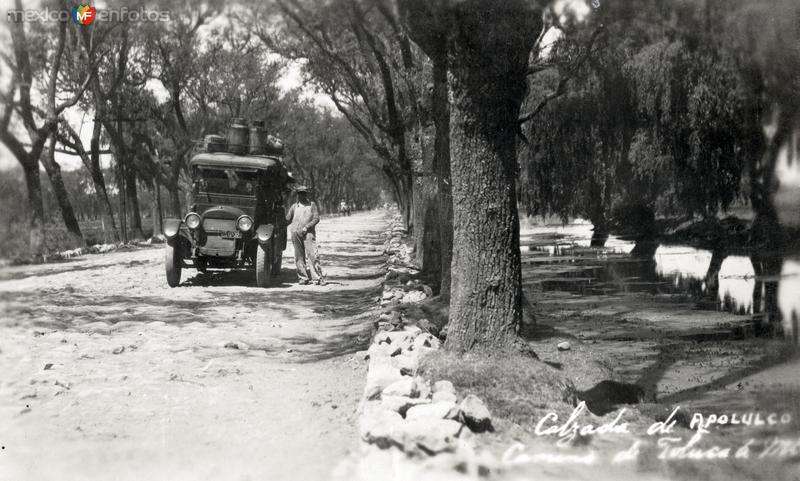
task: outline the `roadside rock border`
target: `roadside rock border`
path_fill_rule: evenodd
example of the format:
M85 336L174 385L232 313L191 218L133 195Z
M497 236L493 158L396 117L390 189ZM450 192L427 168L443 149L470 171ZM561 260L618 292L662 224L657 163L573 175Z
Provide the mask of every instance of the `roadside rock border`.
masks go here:
M368 363L366 384L359 410L359 432L361 444L361 456L352 468L351 479L452 479L475 475L488 464L495 464L490 460L481 460L474 448L475 434L492 429L490 409L475 395L459 396L451 382L443 380L433 383L418 374L421 356L442 346L439 338L417 325L407 323L400 312L392 309L399 304L421 302L432 296L431 288L415 278L419 272L411 261L412 250L403 241L406 234L400 216L396 216L388 229L384 252L387 258L382 294L380 298L381 312L376 323L377 331L368 350L359 352L357 356Z

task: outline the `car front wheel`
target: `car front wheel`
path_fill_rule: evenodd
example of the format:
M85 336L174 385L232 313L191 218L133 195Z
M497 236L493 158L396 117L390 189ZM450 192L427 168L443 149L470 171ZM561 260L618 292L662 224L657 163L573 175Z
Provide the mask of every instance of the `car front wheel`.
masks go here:
M174 288L180 284L181 276L181 264L182 260L180 254L179 248L174 241L168 241L165 247L165 266L167 281L168 285Z
M259 243L257 247L257 251L255 267L256 273L256 283L258 287L266 287L269 285L272 268L272 262L271 245L263 245Z

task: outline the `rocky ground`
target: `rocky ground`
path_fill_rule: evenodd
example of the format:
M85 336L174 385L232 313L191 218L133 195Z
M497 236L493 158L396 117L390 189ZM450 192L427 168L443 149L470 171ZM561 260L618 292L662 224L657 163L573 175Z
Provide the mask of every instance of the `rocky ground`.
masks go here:
M295 285L291 248L287 249L278 285L269 289L256 289L252 273L234 272L197 275L191 270L184 271L182 287L171 289L165 283L162 248L142 248L82 257L61 263L0 269L0 426L0 479L114 479L119 480L160 479L326 479L340 459L357 447L356 412L365 382L365 363L353 354L368 347L377 314L386 214L374 212L323 220L318 228L323 266L329 282L325 287Z

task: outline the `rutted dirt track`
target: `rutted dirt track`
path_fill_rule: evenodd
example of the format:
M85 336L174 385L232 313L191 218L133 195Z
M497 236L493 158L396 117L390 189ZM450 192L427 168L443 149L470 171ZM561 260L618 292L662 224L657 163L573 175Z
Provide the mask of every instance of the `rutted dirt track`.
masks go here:
M318 228L323 269L330 283L325 287L296 285L291 248L287 249L277 287L256 289L252 272L199 275L193 270L184 270L182 287L170 290L165 281L161 247L85 257L71 262L0 269L0 480L102 479L107 480L205 479L266 480L295 479L327 479L339 459L356 446L355 413L364 378L364 366L353 360L352 353L367 346L379 282L386 213L375 212L323 219Z

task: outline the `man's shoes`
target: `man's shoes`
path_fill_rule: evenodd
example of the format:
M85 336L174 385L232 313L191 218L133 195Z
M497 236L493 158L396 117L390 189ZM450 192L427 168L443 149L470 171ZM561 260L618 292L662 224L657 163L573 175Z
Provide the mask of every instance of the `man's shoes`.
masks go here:
M320 286L325 286L327 283L324 279L320 278L321 279L317 280L316 284Z
M298 283L300 285L308 285L310 282L307 280L299 280Z

